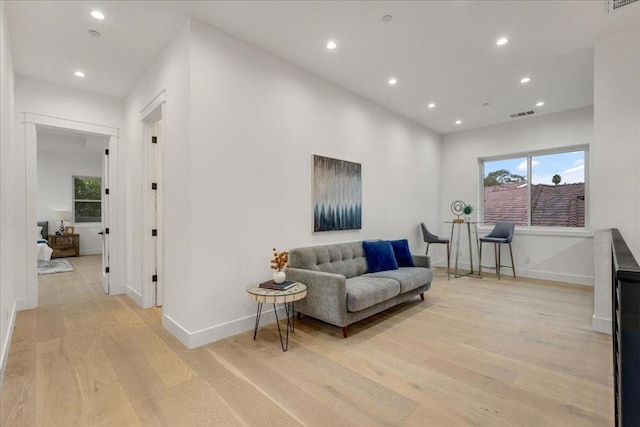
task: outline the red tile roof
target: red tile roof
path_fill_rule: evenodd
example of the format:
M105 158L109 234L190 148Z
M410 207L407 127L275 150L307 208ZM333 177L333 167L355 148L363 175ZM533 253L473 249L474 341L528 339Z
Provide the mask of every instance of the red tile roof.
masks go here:
M584 182L575 184L549 185L539 184L531 186L532 211L531 226L539 226L585 227L585 199ZM521 182L484 187L484 222L490 224L502 221L512 221L519 225L527 225L527 184Z

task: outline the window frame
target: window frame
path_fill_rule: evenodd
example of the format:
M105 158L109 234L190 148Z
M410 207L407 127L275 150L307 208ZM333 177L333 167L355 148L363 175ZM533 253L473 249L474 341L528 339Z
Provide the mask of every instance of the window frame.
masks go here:
M521 152L516 152L502 155L481 157L478 158L479 173L478 210L478 220L480 228L490 230L495 224L484 223L484 188L485 162L514 159L517 158L526 158L527 164L527 225L517 225L519 231L528 231L532 234L551 235L555 234L570 235L592 235L590 223L589 170L589 143L583 144L566 146L549 149L533 150ZM531 166L532 158L538 156L568 153L577 151L583 151L585 168L584 174L585 194L585 222L584 227L546 226L537 226L531 225L531 184L532 170Z
M74 223L79 224L98 224L102 223L102 214L101 216L98 221L78 221L76 214L76 202L91 203L100 203L100 212L102 213L102 204L103 200L102 189L103 191L102 182L102 176L72 175L71 180L71 191L73 218ZM82 199L75 199L75 182L76 178L91 179L95 179L100 180L100 200Z

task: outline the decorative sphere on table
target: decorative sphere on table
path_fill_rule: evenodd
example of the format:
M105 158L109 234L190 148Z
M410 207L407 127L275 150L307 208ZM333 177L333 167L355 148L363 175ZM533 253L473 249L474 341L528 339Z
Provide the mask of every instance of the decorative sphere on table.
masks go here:
M466 205L467 204L463 201L461 200L457 200L451 203L451 210L453 214L457 216L458 218L464 213L464 209Z

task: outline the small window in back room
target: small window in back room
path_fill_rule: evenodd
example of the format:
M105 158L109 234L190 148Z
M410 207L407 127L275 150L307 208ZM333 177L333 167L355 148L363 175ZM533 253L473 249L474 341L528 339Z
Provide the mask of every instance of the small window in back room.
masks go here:
M75 223L98 223L102 221L101 216L101 178L97 177L83 177L73 176L74 212Z

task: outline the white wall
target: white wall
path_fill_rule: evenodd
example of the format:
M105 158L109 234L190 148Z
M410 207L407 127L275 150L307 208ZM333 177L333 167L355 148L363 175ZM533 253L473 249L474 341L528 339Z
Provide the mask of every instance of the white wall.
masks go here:
M75 141L81 144L71 144L64 146L61 142L62 136L43 134L39 134L38 138L37 215L38 221L49 221L49 231L52 235L59 227L61 222L52 220L53 210L67 210L73 214L73 176L102 177L102 162L104 141L100 137L100 141ZM65 222L65 225L74 225L76 234L80 234L80 255L102 254L102 237L98 234L102 229L101 223L74 223L73 216L71 221ZM86 145L95 144L99 149Z
M255 306L246 295L245 287L270 277L269 261L272 246L282 250L307 245L372 238L408 238L415 252L424 252L418 225L425 218L439 217L440 136L418 125L199 22L192 20L191 27L179 36L180 43L190 40L188 48L190 71L165 59L181 57L177 41L127 101L128 126L136 122L140 110L163 88L167 88L167 131L165 165L165 318L167 326L188 346L197 346L253 327ZM319 154L362 163L363 184L363 229L355 231L312 233L312 154ZM174 91L183 89L185 74L190 98ZM129 138L138 140L142 130L139 126Z
M4 376L14 322L17 303L17 285L15 265L20 257L13 249L16 243L16 235L14 231L18 212L14 209L16 201L15 178L19 172L18 168L14 168L15 134L11 125L14 121L14 71L4 3L0 1L0 388Z
M453 216L449 209L452 201L462 199L478 208L481 195L479 158L592 143L593 135L593 109L590 107L556 114L518 120L511 123L444 135L442 149L442 206L441 215L444 220L450 220ZM593 283L594 268L592 263L593 251L593 237L586 232L546 233L517 229L513 245L517 273L521 276L589 285ZM428 225L448 236L451 225L431 221ZM493 253L489 250L483 257L483 265L493 265ZM481 228L479 234L485 235L492 228ZM438 262L443 263L445 252L441 250ZM468 251L463 253L464 262L468 263ZM525 257L530 257L530 264L525 263ZM589 185L594 181L590 175ZM509 274L512 270L504 270Z
M595 47L594 92L594 141L592 146L591 175L592 222L594 229L618 228L636 258L640 262L640 220L638 214L640 210L640 25L596 41ZM610 285L610 247L607 239L602 239L602 243L597 245L595 254L596 278L593 324L595 330L610 332L611 310Z
M27 173L27 154L36 156L36 147L27 147L24 119L25 113L48 116L89 124L94 124L122 129L124 121L124 101L120 99L56 85L51 83L33 79L17 75L15 83L15 117L16 149L13 159L18 174L25 177ZM25 253L27 243L32 241L31 237L26 235L27 231L36 230L30 225L37 220L34 208L32 220L27 218L26 206L28 198L27 191L37 193L37 184L33 182L33 188L27 188L27 180L21 180L16 183L16 206L17 216L15 228L17 234L15 250L19 253ZM124 239L115 239L119 246L113 245L111 262L113 266L111 278L112 287L124 289L124 256ZM20 304L24 301L29 301L27 291L31 279L27 275L26 256L18 258L15 264L16 279L19 284L18 293L18 308L31 308L29 304ZM111 220L112 233L116 236L125 234L124 223L124 203L121 203L119 215ZM120 168L120 175L111 177L113 194L124 194L119 185L124 180L125 168ZM124 140L119 140L118 145L124 145ZM37 175L37 171L33 165L33 173ZM118 156L117 148L114 155Z

